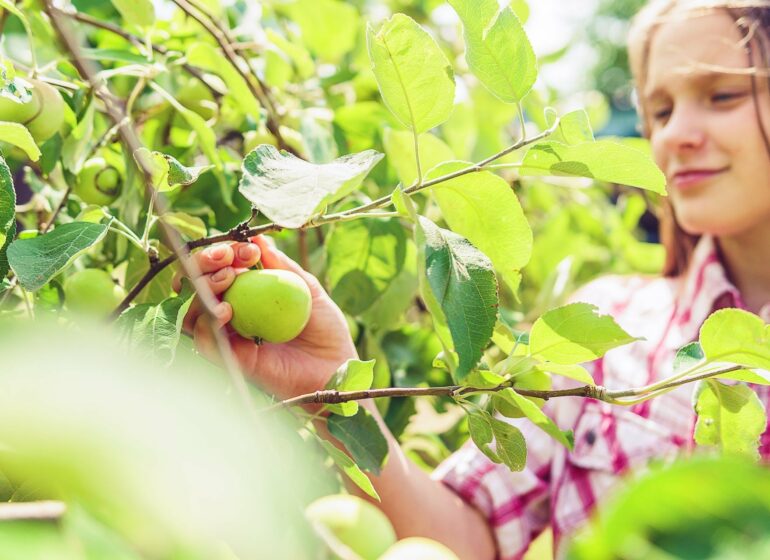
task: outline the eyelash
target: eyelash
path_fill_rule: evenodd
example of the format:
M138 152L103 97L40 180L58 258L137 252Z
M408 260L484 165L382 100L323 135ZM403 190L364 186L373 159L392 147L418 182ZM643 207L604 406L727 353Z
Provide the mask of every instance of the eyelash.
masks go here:
M742 92L736 92L734 93L722 93L711 95L711 101L716 103L732 101L745 96L746 94ZM653 119L658 121L666 118L671 114L671 109L662 109L652 114Z

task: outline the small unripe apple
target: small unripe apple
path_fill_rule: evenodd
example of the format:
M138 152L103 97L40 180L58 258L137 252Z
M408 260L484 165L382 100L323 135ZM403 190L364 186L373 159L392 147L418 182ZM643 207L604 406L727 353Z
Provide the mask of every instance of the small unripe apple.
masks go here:
M31 80L34 86L32 93L33 97L38 99L39 104L39 108L37 112L28 122L24 123L33 137L38 142L44 142L53 136L61 127L64 121L64 101L56 88L44 82L37 80Z
M73 191L84 203L102 206L108 206L116 200L122 189L122 179L120 173L115 167L108 165L102 157L96 157L88 160L84 165L77 177L76 184Z
M99 269L85 269L76 272L65 280L64 285L65 302L69 310L78 313L99 316L106 316L114 310L125 296L124 290L114 282L110 275L106 271Z
M399 541L388 549L378 560L459 560L459 557L452 552L449 548L438 542L433 540L421 537L409 537Z
M395 532L389 520L381 510L358 496L340 494L322 497L311 504L306 508L306 515L309 520L317 522L328 528L335 537L364 560L377 560L396 540Z
M298 275L290 271L274 269L249 270L238 275L222 298L232 306L233 316L229 324L242 336L274 343L282 343L291 340L300 334L309 320L312 307L312 298L306 282Z
M29 79L28 81L31 99L25 103L18 103L6 97L0 97L0 121L5 121L21 123L26 127L37 142L44 142L56 133L61 127L64 121L64 102L58 90L52 86L39 80Z
M30 99L24 103L18 102L4 96L0 96L0 121L22 123L26 123L34 117L40 108L40 96L35 96L30 86Z
M513 377L515 390L522 389L527 390L548 391L552 389L552 381L549 374L539 370L533 370ZM493 398L497 410L506 417L513 418L519 418L524 416L524 413L516 406L496 396ZM544 399L533 397L525 397L541 408L545 405Z

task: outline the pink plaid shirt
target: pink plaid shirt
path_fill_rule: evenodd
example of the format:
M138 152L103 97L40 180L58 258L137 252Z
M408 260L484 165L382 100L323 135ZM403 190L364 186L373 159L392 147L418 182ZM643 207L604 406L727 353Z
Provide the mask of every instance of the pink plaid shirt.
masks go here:
M680 451L691 447L695 416L691 402L692 385L686 385L662 396L629 408L611 405L591 399L569 398L554 399L546 404L545 411L563 429L574 430L575 450L569 452L525 419L507 420L521 429L527 441L528 453L527 466L523 472L513 474L506 466L494 464L470 441L435 469L433 475L485 515L494 531L500 560L520 559L534 538L550 524L553 530L556 558L564 555L568 538L587 521L597 503L610 494L622 480L624 473L643 470L651 459L671 459ZM678 348L698 338L700 326L712 311L726 307L744 307L742 297L728 279L718 257L713 238L704 236L698 244L687 274L677 278L629 276L607 276L591 282L572 297L572 301L584 301L597 305L602 313L609 313L629 334L647 339L611 350L602 358L588 365L597 384L613 389L631 388L645 385L672 374L673 358ZM760 451L764 458L770 457L770 433L769 429L762 435ZM770 396L768 386L754 386L766 407ZM760 315L766 322L770 322L770 303L762 308Z

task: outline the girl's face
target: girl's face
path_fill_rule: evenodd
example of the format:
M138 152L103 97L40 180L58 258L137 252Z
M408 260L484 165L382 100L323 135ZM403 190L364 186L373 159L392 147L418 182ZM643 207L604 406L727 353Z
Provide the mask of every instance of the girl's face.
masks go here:
M739 235L760 226L770 227L770 160L758 122L752 92L748 55L741 44L742 36L731 17L722 11L665 22L654 31L650 44L647 81L640 95L646 114L654 157L668 179L668 190L678 221L684 230L693 234L708 233L719 236ZM760 114L766 128L770 133L770 100L765 77L757 79ZM759 65L759 58L755 53L754 64Z

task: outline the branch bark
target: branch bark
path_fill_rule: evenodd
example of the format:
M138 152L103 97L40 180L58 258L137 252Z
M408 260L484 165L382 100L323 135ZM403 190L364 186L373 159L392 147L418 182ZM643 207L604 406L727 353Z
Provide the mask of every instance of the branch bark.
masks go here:
M453 398L472 393L485 392L492 393L513 387L513 380L496 387L488 388L479 388L457 385L439 387L391 388L343 392L335 390L322 390L284 400L265 409L267 411L308 404L333 404L370 399L394 397L446 396ZM622 402L620 398L645 395L646 388L609 391L603 386L585 385L570 389L546 391L522 389L514 389L520 395L548 400L553 398L574 397L590 398L619 405L630 406L639 401ZM682 385L745 369L744 367L736 365L682 379L673 380L650 392L650 396L656 396Z

